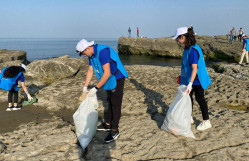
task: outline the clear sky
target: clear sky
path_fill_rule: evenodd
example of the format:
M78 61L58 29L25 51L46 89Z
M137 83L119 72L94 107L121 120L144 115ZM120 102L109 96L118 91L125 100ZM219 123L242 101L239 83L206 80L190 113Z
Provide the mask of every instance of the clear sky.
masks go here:
M193 25L195 32L200 35L222 35L227 34L232 27L235 27L237 32L241 26L249 36L249 0L0 0L0 38L115 38L128 35L128 27L130 26L132 30L132 36L136 36L136 27L139 27L141 36L145 36L151 38L166 37L174 35L176 28L183 26L188 26Z

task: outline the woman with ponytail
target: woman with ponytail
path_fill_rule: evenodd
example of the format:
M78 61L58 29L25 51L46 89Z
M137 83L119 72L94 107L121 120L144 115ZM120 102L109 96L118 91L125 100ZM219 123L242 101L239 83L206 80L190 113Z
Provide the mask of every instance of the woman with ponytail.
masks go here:
M207 102L206 101L204 97L204 90L208 88L208 87L211 83L211 81L206 68L205 62L201 48L196 43L195 34L191 25L189 28L185 27L181 27L176 30L176 33L173 39L180 43L184 45L184 50L182 58L181 73L181 75L177 77L177 83L182 85L186 85L187 87L186 93L190 95L192 103L192 108L193 106L193 93L195 93L195 96L196 100L200 106L202 114L203 120L197 127L197 131L198 130L202 131L212 127L212 126L209 119ZM191 122L194 123L192 118Z
M24 91L27 94L28 100L32 100L32 98L28 91L26 86L24 82L25 80L23 73L26 71L26 66L23 64L19 65L21 66L12 66L4 68L1 70L0 71L0 88L4 90L9 91L8 96L8 107L6 110L6 111L19 110L22 108L18 106L18 89L19 91L18 85L18 81L21 81L21 84ZM13 95L14 97L14 105L13 107L12 101Z

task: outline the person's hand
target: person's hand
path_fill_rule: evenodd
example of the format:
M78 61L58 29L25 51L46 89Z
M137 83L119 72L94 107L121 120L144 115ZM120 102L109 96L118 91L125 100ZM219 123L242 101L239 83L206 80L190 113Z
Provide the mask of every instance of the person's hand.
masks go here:
M176 76L177 84L180 84L180 74L177 78Z
M192 89L192 84L194 83L190 82L189 83L187 87L186 93L189 94L190 93Z
M94 87L92 88L91 88L88 94L88 96L92 97L96 94L97 90L97 89L98 88Z
M245 49L242 49L242 53L245 52Z
M27 94L28 100L31 101L33 99L30 94Z
M84 86L83 89L83 93L88 92L87 87L88 86Z

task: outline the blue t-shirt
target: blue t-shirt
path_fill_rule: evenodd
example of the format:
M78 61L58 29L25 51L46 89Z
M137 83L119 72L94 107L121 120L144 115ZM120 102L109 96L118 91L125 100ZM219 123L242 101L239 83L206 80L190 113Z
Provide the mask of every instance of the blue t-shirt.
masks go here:
M190 65L194 64L198 64L199 56L199 54L197 50L193 48L192 48L190 52L189 59L189 61ZM200 85L200 82L198 78L198 75L196 75L196 77L193 83L193 85Z
M248 43L249 39L247 38L243 40L242 50L244 48L245 44L248 45ZM249 49L248 48L248 46L246 46L246 49ZM247 50L245 50L247 51L249 50Z
M117 66L116 62L111 60L110 55L110 50L108 48L104 48L106 49L101 50L99 54L99 58L102 66L108 63L110 63L110 67L111 73L112 74L114 75L117 70ZM116 79L124 78L123 74L119 71L118 71L116 75ZM97 45L94 45L94 52L93 56L95 56L97 52ZM89 65L92 66L90 59L89 61Z
M17 79L15 85L18 85L18 81L24 82L25 80L25 76L24 78L23 72Z

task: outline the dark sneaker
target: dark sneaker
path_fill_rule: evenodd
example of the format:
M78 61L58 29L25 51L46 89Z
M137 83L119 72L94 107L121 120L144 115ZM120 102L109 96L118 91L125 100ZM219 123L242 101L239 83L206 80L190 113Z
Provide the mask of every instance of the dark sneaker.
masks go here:
M110 125L106 125L106 123L103 123L97 127L97 130L100 131L111 131L111 126Z
M104 139L106 143L109 143L117 139L119 136L120 135L118 130L116 131L111 131L105 139Z
M12 111L13 110L13 106L9 107L5 110L8 111Z
M19 106L14 106L12 110L21 110L21 107Z

